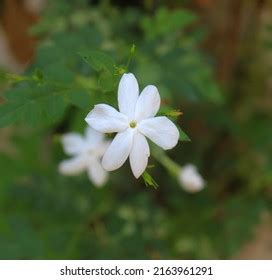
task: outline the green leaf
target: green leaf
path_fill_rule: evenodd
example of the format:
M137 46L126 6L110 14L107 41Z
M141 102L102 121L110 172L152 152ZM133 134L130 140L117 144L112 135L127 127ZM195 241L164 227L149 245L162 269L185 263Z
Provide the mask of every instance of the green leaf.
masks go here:
M178 129L180 134L179 141L186 142L191 142L191 140L187 134L178 126Z
M23 76L21 76L16 74L5 72L7 71L0 70L0 84L4 82L9 83L16 83L28 80L30 78Z
M0 70L0 84L7 81L7 73L4 71Z
M154 17L153 18L147 17L143 20L142 26L147 36L151 38L154 38L159 35L167 35L174 32L180 31L196 21L197 18L195 14L188 10L179 10L171 11L163 7L163 8L158 9Z
M88 51L90 52L80 53L80 55L84 60L86 62L97 72L99 72L98 79L98 85L104 93L105 92L109 92L114 90L117 84L118 76L119 75L115 75L116 69L115 63L111 56L99 51Z
M5 95L6 99L7 99L5 103L0 106L0 127L7 126L18 122L23 123L27 125L34 125L50 121L51 122L56 120L60 118L64 112L66 106L65 95L62 91L53 91L45 90L42 88L37 88L33 89L29 88L16 88L11 90Z
M146 171L145 171L142 176L142 177L144 181L146 186L148 187L152 187L156 189L160 186L157 183L150 174Z
M43 72L39 69L36 69L33 75L33 78L37 83L42 84L44 81L44 76Z
M84 108L83 109L90 107L90 103L91 99L89 94L84 90L79 90L73 89L68 92L68 94L69 102L74 105L80 108Z
M98 80L98 84L100 88L101 88L103 92L109 92L114 91L117 85L119 77L117 75L113 75L110 73L105 71L103 72L102 72Z
M166 106L165 106L160 110L160 114L175 120L177 120L182 114L183 116L183 112L182 112L179 110L174 110L172 109L171 111L170 107Z
M111 56L99 51L87 51L89 52L80 53L80 55L84 60L87 63L96 71L98 72L104 70L105 70L112 74L113 76L114 72L114 67L115 63Z

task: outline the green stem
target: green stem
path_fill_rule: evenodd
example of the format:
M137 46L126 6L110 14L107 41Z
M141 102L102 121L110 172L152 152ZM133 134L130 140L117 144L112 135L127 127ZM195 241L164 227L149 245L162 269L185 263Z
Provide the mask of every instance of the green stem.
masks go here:
M181 169L180 165L167 156L165 152L161 150L156 147L153 147L152 152L153 155L155 159L159 162L168 170L170 174L176 177L179 173Z
M133 44L130 50L128 60L126 66L126 70L128 71L129 66L133 56L134 56L135 52L135 48L136 48L134 44Z

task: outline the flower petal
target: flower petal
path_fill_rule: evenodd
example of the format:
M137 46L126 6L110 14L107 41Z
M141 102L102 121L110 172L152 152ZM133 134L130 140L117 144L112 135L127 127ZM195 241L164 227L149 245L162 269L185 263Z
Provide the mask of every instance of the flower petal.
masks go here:
M150 157L150 151L148 143L145 137L145 136L140 133L135 133L133 141L133 143L129 158L130 160L130 165L133 173L136 178L139 178L145 170L147 166L148 160L149 155Z
M112 171L117 169L122 166L128 157L129 153L130 153L133 141L133 135L134 133L132 129L128 129L123 132L118 133L113 140L109 147L105 153L102 161L102 165L106 171Z
M104 185L106 182L108 178L108 174L103 168L101 163L98 159L94 159L89 165L87 171L89 179L91 180L96 187L100 187Z
M87 128L85 130L85 135L87 144L89 149L93 149L97 147L99 147L100 144L103 143L104 136L105 135L95 130L89 126L87 126Z
M179 132L177 128L174 123L167 118L165 117L157 117L153 118L145 119L138 124L138 128L140 131L142 133L156 144L166 150L170 149L177 145L179 137Z
M118 92L118 101L119 111L127 116L130 120L135 117L134 116L136 103L138 99L139 93L139 88L138 83L135 77L132 73L127 73L129 74L123 74L123 75L119 83Z
M85 142L81 135L77 133L66 133L68 134L64 134L61 138L61 140L63 147L64 150L67 155L75 155L81 152L82 151L85 144Z
M86 122L94 129L98 131L103 133L107 133L120 132L126 129L128 125L128 121L126 116L120 113L114 108L106 104L100 104L95 106L93 110L90 111L90 112L85 119Z
M73 158L61 161L58 168L61 174L71 176L80 174L81 172L85 170L86 166L86 158L81 156L78 156Z
M140 121L147 118L154 117L157 113L160 107L160 96L158 90L155 86L152 85L146 86L140 95L137 102L135 112L135 120Z

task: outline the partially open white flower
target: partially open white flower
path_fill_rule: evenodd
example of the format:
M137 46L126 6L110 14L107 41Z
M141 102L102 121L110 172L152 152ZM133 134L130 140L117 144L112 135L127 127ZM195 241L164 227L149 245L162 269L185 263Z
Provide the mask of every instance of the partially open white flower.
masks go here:
M189 192L196 192L201 191L204 187L205 183L203 179L199 173L198 173L197 169L194 165L190 164L186 164L181 170L178 176L179 181L184 190L185 190Z
M140 177L147 167L148 159L150 155L150 151L146 136L156 144L166 150L173 148L178 143L179 135L179 131L172 121L163 116L159 117L155 117L160 107L160 96L156 87L152 85L146 86L139 96L139 88L138 83L134 75L130 73L123 75L120 81L118 91L118 100L119 112L114 108L105 104L96 105L87 116L85 120L91 127L100 132L105 133L109 133L118 132L103 157L102 164L105 169L109 171L115 170L122 166L129 156L132 172L136 178Z
M81 173L86 170L89 178L95 186L99 187L104 185L108 178L108 174L103 168L101 162L102 157L109 144L104 138L103 134L96 131L89 127L85 130L85 137L83 137L77 133L69 133L62 136L61 141L63 145L64 150L66 154L71 156L73 158L62 161L59 165L59 171L61 174L70 176L77 175Z

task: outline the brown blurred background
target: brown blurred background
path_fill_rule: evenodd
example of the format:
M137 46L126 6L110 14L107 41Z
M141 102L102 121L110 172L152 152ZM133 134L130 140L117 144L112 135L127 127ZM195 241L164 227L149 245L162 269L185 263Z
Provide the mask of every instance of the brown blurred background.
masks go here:
M31 59L33 55L35 47L35 40L28 35L28 30L31 25L35 24L41 11L45 4L45 0L6 0L1 2L0 32L0 66L1 66L11 71L18 72L22 71L23 69Z

